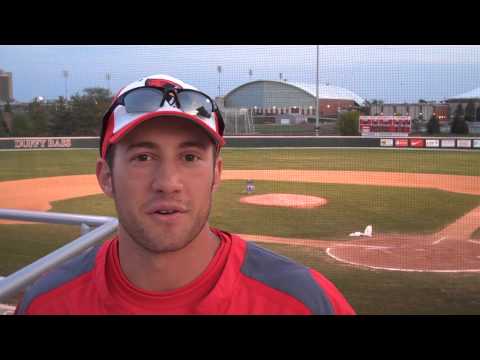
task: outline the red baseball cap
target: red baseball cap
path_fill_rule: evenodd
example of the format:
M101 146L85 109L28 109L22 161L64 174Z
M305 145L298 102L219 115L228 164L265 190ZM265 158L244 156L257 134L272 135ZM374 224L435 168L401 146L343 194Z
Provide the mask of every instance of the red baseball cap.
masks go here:
M219 149L225 144L223 134L225 125L218 106L211 98L194 87L182 81L167 75L158 74L146 77L132 83L121 89L115 96L111 105L103 117L102 130L100 138L100 156L105 158L108 146L119 141L130 131L143 122L155 118L174 119L178 117L190 120L204 129Z

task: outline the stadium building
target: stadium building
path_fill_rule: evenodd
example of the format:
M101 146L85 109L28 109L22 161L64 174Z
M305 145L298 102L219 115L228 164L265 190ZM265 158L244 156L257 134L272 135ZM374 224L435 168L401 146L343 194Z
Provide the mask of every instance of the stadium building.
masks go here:
M257 119L262 119L266 122L271 122L287 124L296 124L313 120L316 115L316 84L293 83L284 81L257 80L240 85L223 96L216 99L220 107L225 111L232 109L242 109L250 113ZM357 108L364 104L364 99L350 91L343 88L326 84L319 84L319 117L336 119L338 111Z
M394 103L390 104L384 103L376 103L369 105L369 115L376 116L409 116L414 120L418 119L428 121L432 115L436 116L441 124L448 123L449 105L444 103L430 102L419 102L417 103Z
M450 98L446 100L449 107L450 119L452 121L457 109L457 108L461 107L463 116L467 122L469 129L470 134L480 134L480 88L476 88L468 92L457 95ZM467 112L469 113L468 116L470 118L466 118Z
M0 69L0 105L2 105L8 102L12 102L14 100L13 97L13 88L12 73L10 72L4 72L4 71Z
M472 121L476 122L480 122L480 87L475 89L471 91L454 96L446 100L449 106L450 114L451 118L453 118L453 114L455 114L455 111L459 105L463 108L464 112L468 104L471 103L473 106L474 111L473 112L473 117Z

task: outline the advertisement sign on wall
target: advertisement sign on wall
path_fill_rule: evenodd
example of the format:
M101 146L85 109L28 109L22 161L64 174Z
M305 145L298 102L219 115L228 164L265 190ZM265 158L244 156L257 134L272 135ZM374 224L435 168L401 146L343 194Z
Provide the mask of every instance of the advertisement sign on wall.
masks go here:
M468 140L462 139L458 139L457 142L457 147L460 148L471 148L471 141L469 138Z
M70 138L26 138L22 139L15 139L15 149L25 149L46 148L71 148L72 146Z
M412 121L410 116L363 116L363 115L359 117L359 131L362 136L368 135L369 136L408 136L411 130L411 125Z
M381 139L380 144L383 147L392 147L393 145L393 139Z
M410 146L413 147L417 148L421 148L425 147L425 140L423 139L410 139Z
M395 146L398 147L408 147L408 139L395 139Z
M451 139L442 139L441 143L441 147L444 148L455 148L455 140Z
M440 141L437 139L427 139L426 142L426 147L439 147L440 145Z

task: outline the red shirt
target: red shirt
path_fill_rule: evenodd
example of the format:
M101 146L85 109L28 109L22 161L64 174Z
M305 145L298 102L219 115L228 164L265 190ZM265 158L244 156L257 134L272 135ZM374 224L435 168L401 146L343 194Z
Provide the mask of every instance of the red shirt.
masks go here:
M303 266L232 234L213 229L211 230L222 240L215 255L201 275L185 286L171 291L153 292L137 288L126 278L121 269L118 254L118 238L111 239L102 245L89 250L43 276L28 289L16 310L16 314L354 314L354 310L332 283L316 271Z

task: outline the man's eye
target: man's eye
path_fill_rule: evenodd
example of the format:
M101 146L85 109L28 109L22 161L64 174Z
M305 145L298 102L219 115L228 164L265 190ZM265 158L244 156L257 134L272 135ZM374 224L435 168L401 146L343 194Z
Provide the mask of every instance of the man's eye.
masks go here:
M135 157L134 159L138 161L142 161L141 162L150 160L152 158L149 155L145 154L141 154L136 156Z
M184 157L186 161L191 162L198 160L198 156L191 154L186 154L188 155L184 155L186 156Z

